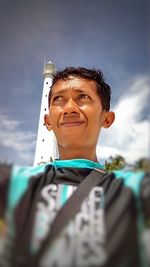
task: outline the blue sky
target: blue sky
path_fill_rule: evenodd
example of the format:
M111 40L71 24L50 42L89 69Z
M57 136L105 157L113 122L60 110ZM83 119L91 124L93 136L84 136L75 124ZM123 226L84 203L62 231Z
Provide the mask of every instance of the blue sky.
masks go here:
M0 0L0 56L1 60L0 83L0 119L1 123L0 130L0 160L21 164L32 164L34 155L39 116L43 82L42 76L44 60L51 60L55 65L57 69L61 69L67 66L78 66L93 67L101 69L104 73L106 80L112 87L112 107L116 112L116 121L113 127L109 130L103 131L98 146L98 150L99 158L106 158L110 155L120 153L127 158L128 162L137 158L149 155L149 125L148 121L149 117L149 62L148 55L149 35L148 12L149 7L148 0L92 0L54 0Z

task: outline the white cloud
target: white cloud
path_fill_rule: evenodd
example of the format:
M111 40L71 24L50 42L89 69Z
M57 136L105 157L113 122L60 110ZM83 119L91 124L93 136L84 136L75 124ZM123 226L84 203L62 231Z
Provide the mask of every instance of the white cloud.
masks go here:
M35 147L35 145L36 135L33 133L29 131L25 131L21 130L21 122L14 120L3 114L0 114L0 120L1 124L0 131L0 136L1 156L0 154L1 160L4 160L2 154L5 149L9 149L9 154L6 158L13 163L16 162L19 164L23 162L25 164L32 164Z
M107 158L112 155L113 156L116 154L120 154L124 156L128 162L133 162L142 157L150 157L150 141L149 137L150 131L150 125L148 115L144 116L147 119L141 120L145 107L147 107L149 103L150 97L149 84L149 80L148 76L138 76L133 82L130 87L125 89L124 93L117 104L113 110L115 111L116 117L114 124L108 129L102 131L99 143L98 142L97 153L99 158Z

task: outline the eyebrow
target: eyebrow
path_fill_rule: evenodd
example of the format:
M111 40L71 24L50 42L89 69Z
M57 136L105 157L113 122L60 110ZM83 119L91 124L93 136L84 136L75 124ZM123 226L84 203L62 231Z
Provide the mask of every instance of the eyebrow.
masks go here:
M52 91L51 93L51 97L52 96L59 94L62 94L68 91L68 89L64 89L60 90L57 92L56 93ZM79 89L73 88L73 92L82 93L84 92L85 94L85 90L81 89Z

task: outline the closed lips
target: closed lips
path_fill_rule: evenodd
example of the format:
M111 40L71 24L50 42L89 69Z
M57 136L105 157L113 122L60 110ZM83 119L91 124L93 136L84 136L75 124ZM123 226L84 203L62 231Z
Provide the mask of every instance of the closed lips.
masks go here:
M62 126L67 126L65 127L69 126L67 127L72 126L76 126L84 123L84 121L66 121L59 124Z

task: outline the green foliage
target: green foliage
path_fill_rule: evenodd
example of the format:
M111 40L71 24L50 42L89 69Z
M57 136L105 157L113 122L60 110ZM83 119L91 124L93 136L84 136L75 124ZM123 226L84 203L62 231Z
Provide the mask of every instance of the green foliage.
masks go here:
M139 170L137 171L141 170L146 172L150 172L150 160L145 158L142 158L136 161L134 166L134 170Z
M108 160L105 161L105 167L107 171L120 170L125 168L134 171L139 171L150 172L150 160L146 158L142 158L138 159L135 163L131 165L126 162L124 157L120 155L115 155L114 157L112 156L109 157Z
M126 166L126 162L123 156L119 155L115 155L114 157L110 156L108 160L109 161L105 161L105 167L107 171L118 170L122 169Z

